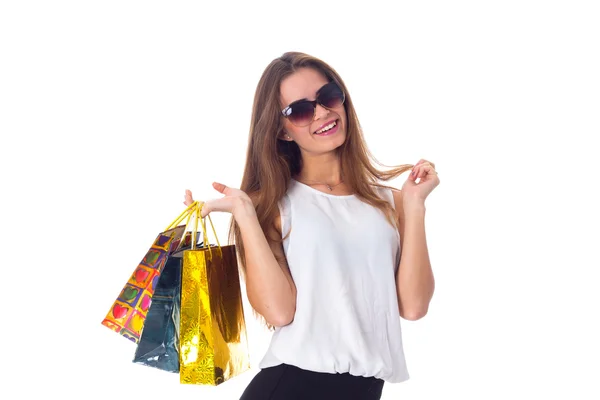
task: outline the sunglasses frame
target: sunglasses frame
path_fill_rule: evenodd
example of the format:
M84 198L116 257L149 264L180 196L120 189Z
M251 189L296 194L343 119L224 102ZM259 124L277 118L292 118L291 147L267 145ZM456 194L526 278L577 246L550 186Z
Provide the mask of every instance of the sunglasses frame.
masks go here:
M291 103L285 108L281 112L284 118L286 118L294 125L298 127L302 127L309 126L312 122L316 113L316 108L317 104L331 111L331 108L324 105L319 101L319 95L322 89L329 85L333 84L341 92L342 96L342 100L340 105L344 105L346 97L344 90L333 80L327 83L320 88L317 92L317 99L312 101L304 99L295 101ZM310 103L313 107L313 114L311 119L309 123L304 125L299 125L293 122L289 118L291 111L292 106L300 103Z

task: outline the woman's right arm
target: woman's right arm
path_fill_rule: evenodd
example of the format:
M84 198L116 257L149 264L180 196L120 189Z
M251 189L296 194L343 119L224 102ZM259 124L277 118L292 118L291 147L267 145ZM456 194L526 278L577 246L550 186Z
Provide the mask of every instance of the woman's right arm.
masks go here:
M213 182L213 188L223 194L224 197L203 202L201 218L214 211L221 212L228 212L232 214L240 230L245 249L246 271L246 286L248 298L253 308L264 317L268 324L275 326L283 326L289 324L294 318L296 306L296 288L287 263L281 243L272 243L268 242L258 220L253 201L245 192L238 189L229 187L221 183ZM280 217L275 220L276 227L267 232L269 237L281 236L281 228ZM194 202L191 191L186 189L184 203L187 207Z
M296 307L296 288L287 263L281 243L269 243L259 223L252 200L248 198L239 198L235 210L234 217L240 230L245 249L246 287L249 302L256 311L263 316L268 323L274 326L285 326L292 322ZM280 235L277 229L273 228L269 235Z

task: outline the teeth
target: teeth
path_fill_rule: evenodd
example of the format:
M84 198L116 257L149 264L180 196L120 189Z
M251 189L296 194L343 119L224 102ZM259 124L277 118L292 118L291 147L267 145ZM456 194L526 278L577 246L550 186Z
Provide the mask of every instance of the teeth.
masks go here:
M320 134L325 132L331 129L336 126L336 122L335 121L330 124L322 129L314 133L319 134Z

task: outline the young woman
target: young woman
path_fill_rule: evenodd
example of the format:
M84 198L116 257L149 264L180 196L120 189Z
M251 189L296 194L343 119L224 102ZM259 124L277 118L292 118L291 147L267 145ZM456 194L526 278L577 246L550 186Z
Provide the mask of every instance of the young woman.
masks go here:
M383 171L373 167L351 98L341 77L323 61L302 53L290 52L272 61L261 77L255 94L245 169L240 190L215 182L212 186L225 197L205 202L202 217L214 211L232 213L230 238L236 245L249 300L254 310L274 331L269 349L259 365L261 369L242 395L241 400L268 399L380 399L384 382L397 383L409 378L404 356L400 320L418 320L426 314L434 291L434 279L429 259L424 226L425 199L439 183L434 164L425 160ZM413 169L400 190L381 184ZM186 191L185 205L193 203L192 192Z

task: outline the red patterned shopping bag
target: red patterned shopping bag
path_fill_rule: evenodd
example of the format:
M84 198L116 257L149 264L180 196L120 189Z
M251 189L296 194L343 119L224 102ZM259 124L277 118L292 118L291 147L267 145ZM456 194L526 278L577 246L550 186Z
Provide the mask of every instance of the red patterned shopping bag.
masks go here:
M144 325L145 319L151 303L153 295L161 273L168 259L174 252L190 246L192 238L191 232L186 232L186 225L179 225L187 216L188 222L194 208L190 206L166 228L163 232L159 233L155 240L123 288L102 322L103 325L138 344Z

